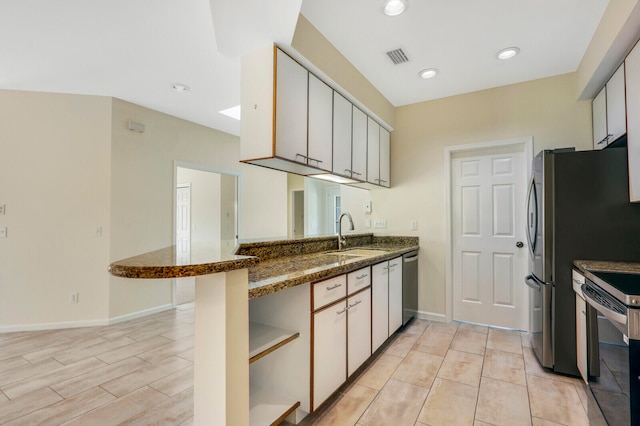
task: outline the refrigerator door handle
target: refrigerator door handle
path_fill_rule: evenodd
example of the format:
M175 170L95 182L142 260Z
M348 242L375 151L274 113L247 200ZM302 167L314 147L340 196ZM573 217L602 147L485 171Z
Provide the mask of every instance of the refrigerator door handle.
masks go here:
M526 285L535 290L539 290L542 285L533 275L529 275L525 277L525 281Z
M537 243L538 223L538 219L537 215L538 209L537 202L538 204L537 196L535 188L535 176L536 175L532 174L529 185L527 196L527 218L526 216L527 224L527 230L526 235L530 253L532 257L535 257L535 252ZM533 213L531 210L531 198L533 194L534 200L534 206L535 210ZM533 239L531 237L530 231L533 226L534 230ZM535 221L534 218L534 213L535 215Z

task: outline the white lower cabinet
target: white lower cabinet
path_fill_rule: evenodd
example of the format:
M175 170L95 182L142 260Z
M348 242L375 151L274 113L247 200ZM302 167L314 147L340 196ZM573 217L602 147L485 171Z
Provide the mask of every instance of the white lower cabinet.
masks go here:
M403 315L402 302L402 256L389 261L389 331L389 336L393 334L396 330L402 326Z
M389 335L389 296L388 273L388 262L384 262L372 266L372 354L385 342Z
M372 352L375 352L402 324L402 257L398 257L372 266Z
M313 314L312 324L313 346L313 384L312 409L314 410L332 394L346 379L346 368L347 354L346 350L347 336L347 302L343 300Z
M348 310L347 325L348 323L347 340L347 376L349 377L371 356L371 289L369 288L352 296L347 299Z

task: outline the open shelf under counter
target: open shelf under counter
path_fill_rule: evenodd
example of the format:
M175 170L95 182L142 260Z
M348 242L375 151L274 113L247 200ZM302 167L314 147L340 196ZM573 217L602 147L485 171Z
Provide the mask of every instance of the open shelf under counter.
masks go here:
M250 426L265 426L276 425L280 423L300 406L300 402L296 401L295 403L287 402L286 398L275 393L270 389L260 389L258 390L252 390L250 394Z
M299 337L300 333L281 329L263 324L254 322L249 322L249 362L250 364L271 353L283 346Z

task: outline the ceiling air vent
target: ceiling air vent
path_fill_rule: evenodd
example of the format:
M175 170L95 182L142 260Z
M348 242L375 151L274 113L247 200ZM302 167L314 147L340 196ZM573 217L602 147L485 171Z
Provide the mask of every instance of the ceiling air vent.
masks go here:
M409 61L408 57L402 49L397 49L390 51L386 52L386 55L390 58L392 62L396 65Z

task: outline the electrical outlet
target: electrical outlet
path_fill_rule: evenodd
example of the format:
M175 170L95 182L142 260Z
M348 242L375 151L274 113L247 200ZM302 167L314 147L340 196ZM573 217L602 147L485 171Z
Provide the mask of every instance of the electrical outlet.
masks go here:
M411 221L411 230L418 230L418 222L416 220L412 220L414 221Z
M363 213L366 214L371 214L372 210L372 206L371 201L367 201L363 203Z
M0 204L0 215L5 215L5 213L6 209L5 204Z
M94 231L94 236L98 238L102 236L102 226L97 226Z
M378 229L382 229L386 228L386 220L384 219L375 219L374 224L374 228Z
M70 302L73 303L78 303L79 301L79 293L75 292L70 294Z

